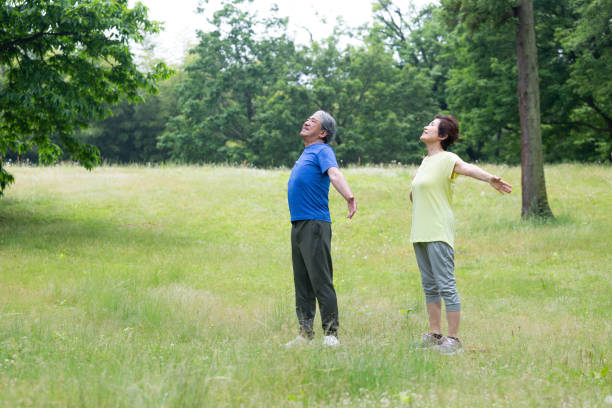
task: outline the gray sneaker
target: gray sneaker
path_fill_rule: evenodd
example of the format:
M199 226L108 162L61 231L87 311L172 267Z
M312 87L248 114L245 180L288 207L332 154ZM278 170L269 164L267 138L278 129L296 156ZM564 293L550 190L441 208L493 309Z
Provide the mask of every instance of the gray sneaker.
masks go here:
M441 345L444 337L437 338L433 333L425 333L421 341L412 343L411 347L418 350L423 350L431 348L437 346Z
M441 344L434 347L434 349L442 354L449 355L454 355L463 352L461 340L445 336Z

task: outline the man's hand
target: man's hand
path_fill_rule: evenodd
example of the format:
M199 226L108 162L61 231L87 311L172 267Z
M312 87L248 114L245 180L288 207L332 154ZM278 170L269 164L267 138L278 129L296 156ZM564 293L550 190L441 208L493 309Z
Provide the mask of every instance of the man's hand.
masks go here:
M348 219L351 219L357 210L357 206L355 198L354 197L350 197L347 201L347 204L349 213L347 216Z

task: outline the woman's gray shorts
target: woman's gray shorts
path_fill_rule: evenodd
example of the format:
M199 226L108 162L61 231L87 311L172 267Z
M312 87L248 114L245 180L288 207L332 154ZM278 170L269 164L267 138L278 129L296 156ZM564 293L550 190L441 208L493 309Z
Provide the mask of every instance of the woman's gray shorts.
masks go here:
M438 241L434 242L423 242L413 243L418 266L420 270L422 282L422 286L425 294L427 303L441 302L441 298L444 298L446 311L456 311L460 310L460 301L456 287L456 283L454 273L454 251L452 247L445 242Z

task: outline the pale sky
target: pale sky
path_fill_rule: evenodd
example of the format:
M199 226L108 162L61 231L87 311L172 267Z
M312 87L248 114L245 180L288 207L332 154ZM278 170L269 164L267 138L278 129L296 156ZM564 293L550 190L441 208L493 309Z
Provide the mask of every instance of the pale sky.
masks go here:
M338 16L342 17L346 25L350 27L355 27L372 21L372 0L255 0L247 6L261 16L267 15L273 4L278 4L279 10L276 14L281 17L289 17L289 33L297 43L307 44L310 37L308 33L303 27L308 27L315 40L320 40L332 34ZM165 31L153 38L156 45L156 55L172 64L180 64L189 47L197 43L196 30L200 29L205 31L209 28L206 22L206 16L210 16L213 12L221 8L221 0L209 0L208 4L203 4L207 14L203 15L195 13L199 0L140 0L149 10L149 19L164 22ZM418 8L438 0L411 0L413 4ZM396 4L408 4L409 0L396 1ZM135 4L136 0L130 0L130 5Z

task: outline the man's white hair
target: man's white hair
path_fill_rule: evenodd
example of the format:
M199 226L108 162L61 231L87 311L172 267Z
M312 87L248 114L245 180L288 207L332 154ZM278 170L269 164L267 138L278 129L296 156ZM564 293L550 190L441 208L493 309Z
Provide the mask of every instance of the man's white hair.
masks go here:
M319 110L313 115L318 115L320 118L321 128L327 131L327 136L323 139L326 144L330 143L334 138L336 134L337 128L336 122L334 118L330 114L323 110Z

